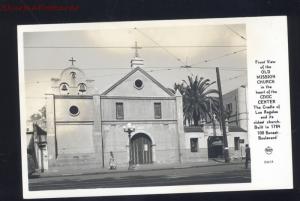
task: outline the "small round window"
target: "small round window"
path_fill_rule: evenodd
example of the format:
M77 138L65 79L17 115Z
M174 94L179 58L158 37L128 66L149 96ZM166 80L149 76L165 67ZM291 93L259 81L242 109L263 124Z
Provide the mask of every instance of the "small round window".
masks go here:
M137 89L141 89L143 87L143 83L142 80L138 79L134 81L136 82L134 84Z
M73 107L72 105L69 109L70 114L73 116L77 116L79 114L79 110L78 107L73 105Z

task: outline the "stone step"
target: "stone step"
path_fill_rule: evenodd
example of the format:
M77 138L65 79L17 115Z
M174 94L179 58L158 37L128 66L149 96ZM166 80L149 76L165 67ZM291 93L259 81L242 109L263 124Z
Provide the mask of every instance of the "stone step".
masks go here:
M77 172L88 172L90 170L99 170L103 169L101 164L88 164L90 165L85 164L84 166L56 166L50 167L52 168L47 171L52 172L64 172L68 173Z
M102 162L99 160L95 159L91 160L91 159L88 160L84 159L86 160L56 160L54 164L52 165L55 166L81 166L88 165L99 164Z
M56 161L61 163L66 162L70 162L74 161L74 162L78 161L77 162L85 161L89 162L87 161L92 161L101 160L98 158L86 158L82 159L72 158L65 158L61 159L63 158L60 158L56 159Z
M67 167L71 168L75 167L94 166L99 166L99 164L102 164L101 158L98 155L94 154L75 154L77 155L66 154L62 155L62 154L58 156L58 158L50 165L53 167Z
M95 158L100 157L99 155L95 154L59 154L57 159L59 160L60 159L84 159Z

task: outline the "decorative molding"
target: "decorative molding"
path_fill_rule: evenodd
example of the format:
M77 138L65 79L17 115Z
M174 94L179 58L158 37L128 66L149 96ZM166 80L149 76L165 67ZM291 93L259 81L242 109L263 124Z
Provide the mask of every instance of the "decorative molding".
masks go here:
M54 95L54 98L57 99L93 99L93 96L87 95Z
M176 99L175 95L174 97L138 97L122 96L105 96L101 95L101 99L116 99L131 100L176 100Z
M117 120L103 120L102 123L103 125L120 124L133 123L143 124L143 123L147 124L151 123L160 124L176 124L177 120L164 120L158 119L160 120L121 120L123 121Z
M66 124L71 125L76 125L80 124L93 125L94 123L94 121L56 121L55 123L58 125L68 125Z

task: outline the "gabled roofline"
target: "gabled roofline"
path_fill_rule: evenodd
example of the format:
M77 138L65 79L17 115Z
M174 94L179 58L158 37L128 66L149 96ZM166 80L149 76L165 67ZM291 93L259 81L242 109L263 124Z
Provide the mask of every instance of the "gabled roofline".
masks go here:
M131 71L126 75L105 91L100 95L106 95L115 88L119 85L129 77L137 71L139 71L152 81L157 85L169 95L171 96L175 96L170 90L166 88L154 78L149 74L141 68L139 67L137 67Z

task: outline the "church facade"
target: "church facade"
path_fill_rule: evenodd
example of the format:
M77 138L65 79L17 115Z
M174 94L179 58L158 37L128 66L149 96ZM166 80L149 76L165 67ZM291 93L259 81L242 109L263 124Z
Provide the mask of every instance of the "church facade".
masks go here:
M181 162L181 152L184 134L182 107L182 96L178 93L174 94L162 85L140 67L136 65L132 71L116 83L102 94L97 94L93 87L93 81L86 79L84 72L77 68L73 67L67 68L61 72L60 79L52 79L52 88L53 94L46 94L48 165L50 169L58 169L68 166L79 167L84 166L88 168L107 168L111 152L113 153L117 166L124 166L128 165L128 161L132 160L133 164L170 163L174 163ZM129 123L135 126L135 130L131 135L129 143L128 133L124 132L123 127Z

